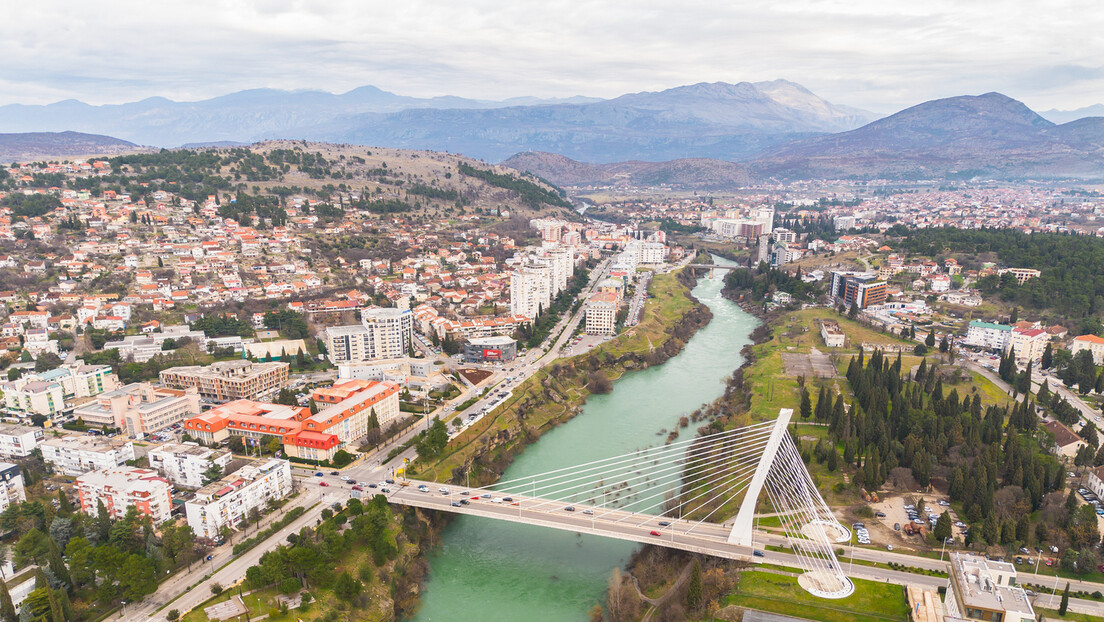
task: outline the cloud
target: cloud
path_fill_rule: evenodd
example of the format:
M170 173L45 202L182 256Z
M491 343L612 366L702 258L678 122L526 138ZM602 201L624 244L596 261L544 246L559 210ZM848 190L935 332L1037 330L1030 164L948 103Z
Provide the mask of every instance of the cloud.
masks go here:
M200 99L254 87L343 91L368 83L403 94L422 96L449 94L485 99L524 96L612 95L706 81L792 79L834 102L888 112L932 98L997 90L1035 106L1071 108L1098 102L1104 39L1094 36L1104 27L1104 13L1087 0L1050 3L1044 16L1027 0L963 2L959 1L811 0L717 2L713 0L536 0L442 2L438 0L366 1L360 0L162 0L158 2L126 0L89 4L46 0L7 7L0 31L0 103L44 103L70 97L94 103L115 103L159 95L181 100Z

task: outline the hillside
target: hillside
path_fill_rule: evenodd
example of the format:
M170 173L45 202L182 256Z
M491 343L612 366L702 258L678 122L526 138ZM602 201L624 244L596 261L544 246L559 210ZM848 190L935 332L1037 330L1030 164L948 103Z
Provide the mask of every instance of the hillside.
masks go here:
M851 131L797 141L768 152L750 165L760 175L792 178L829 177L962 177L985 176L1008 178L1041 177L1077 177L1098 178L1104 176L1100 154L1103 119L1084 119L1057 127L1019 102L997 92L979 96L964 96L926 102Z
M70 131L64 132L40 132L0 134L0 162L25 161L53 157L65 157L98 153L119 153L136 149L136 144L108 136L81 133Z
M588 164L555 154L540 152L525 152L517 154L506 160L502 164L514 169L528 172L561 186L658 187L688 190L726 190L748 185L752 180L747 167L741 164L704 158L681 159L664 162L630 161L606 164Z

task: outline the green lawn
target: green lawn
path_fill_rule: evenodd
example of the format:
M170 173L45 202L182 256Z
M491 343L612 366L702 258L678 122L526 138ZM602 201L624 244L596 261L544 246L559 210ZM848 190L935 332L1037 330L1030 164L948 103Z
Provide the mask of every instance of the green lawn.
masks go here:
M1033 608L1037 615L1042 615L1047 620L1067 620L1077 622L1100 622L1104 620L1104 616L1097 616L1069 611L1065 616L1060 616L1057 610L1046 609L1038 607Z
M898 585L855 579L856 591L849 597L837 600L825 600L812 595L799 587L797 578L758 571L746 571L741 574L738 589L724 598L723 606L729 604L823 622L876 622L905 621L908 617L908 608L903 587Z

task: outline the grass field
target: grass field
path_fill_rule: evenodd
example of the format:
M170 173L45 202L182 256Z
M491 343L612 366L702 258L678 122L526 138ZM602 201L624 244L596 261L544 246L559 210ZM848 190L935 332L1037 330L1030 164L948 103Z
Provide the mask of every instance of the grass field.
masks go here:
M826 600L813 596L798 586L798 578L757 571L742 572L737 590L725 597L723 605L733 605L777 613L822 622L886 622L907 620L909 612L903 586L855 579L856 591L849 597L837 600Z
M1104 615L1100 616L1096 616L1068 611L1065 616L1060 616L1057 610L1045 609L1046 608L1034 607L1035 613L1042 616L1046 620L1050 620L1059 621L1063 620L1077 622L1099 622L1104 621Z

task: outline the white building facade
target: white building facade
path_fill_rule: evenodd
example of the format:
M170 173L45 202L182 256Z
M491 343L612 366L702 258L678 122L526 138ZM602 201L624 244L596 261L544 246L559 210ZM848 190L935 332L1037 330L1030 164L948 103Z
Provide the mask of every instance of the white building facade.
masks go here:
M263 509L268 502L281 499L290 494L292 487L290 461L271 459L262 463L244 467L226 478L203 487L196 494L194 499L185 503L187 522L197 536L216 540L223 526L236 528L253 508Z

